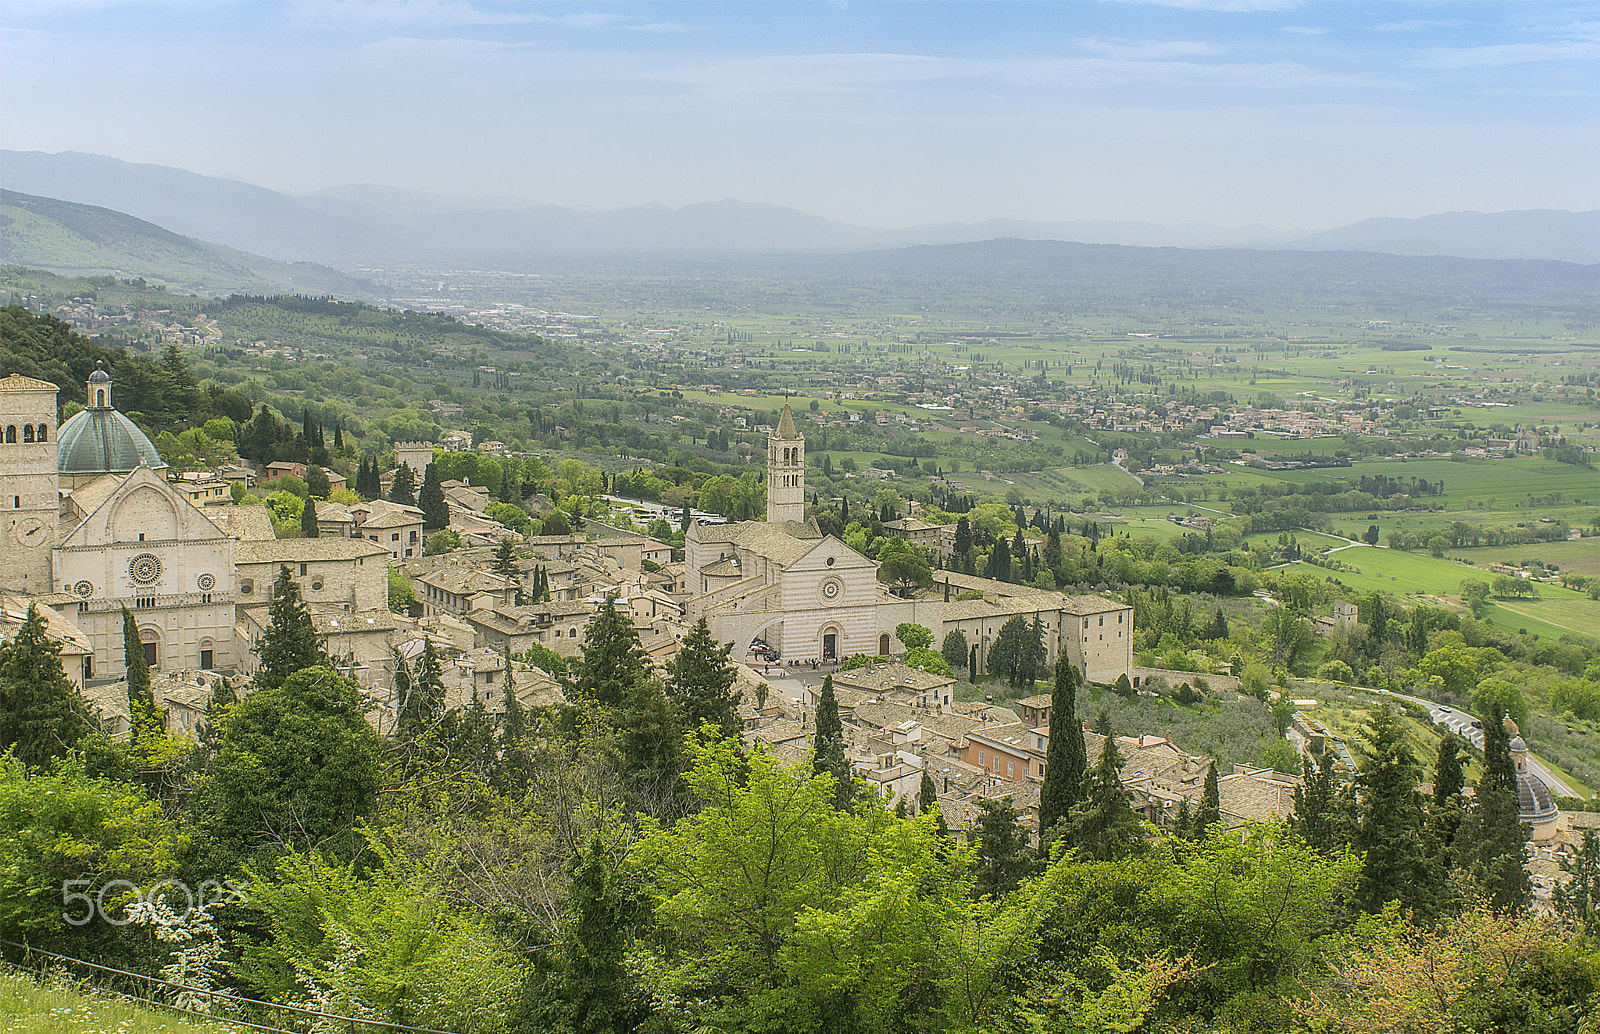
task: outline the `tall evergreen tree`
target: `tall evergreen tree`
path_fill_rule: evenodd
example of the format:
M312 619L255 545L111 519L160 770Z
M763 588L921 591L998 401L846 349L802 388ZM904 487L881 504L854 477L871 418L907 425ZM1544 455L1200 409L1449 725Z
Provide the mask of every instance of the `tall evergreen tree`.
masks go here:
M444 495L436 463L430 463L425 467L423 482L417 496L417 504L423 513L425 530L436 530L448 527L450 519L448 503Z
M1462 755L1465 746L1464 741L1453 732L1446 732L1441 739L1436 755L1433 777L1433 795L1428 822L1429 835L1440 857L1440 865L1447 870L1453 865L1454 842L1465 816L1465 802L1462 793L1465 782Z
M1182 797L1179 801L1179 805L1174 818L1171 833L1172 837L1178 840L1193 840L1193 821L1187 797Z
M1294 795L1295 814L1290 819L1290 826L1309 846L1323 853L1331 854L1349 847L1353 831L1353 823L1346 794L1341 793L1340 781L1334 770L1335 754L1330 750L1319 757L1315 765L1307 758L1303 763L1304 775L1302 785L1295 788Z
M1072 809L1081 801L1086 755L1081 723L1076 713L1076 696L1081 680L1077 667L1072 662L1067 652L1063 649L1055 666L1049 725L1049 740L1043 785L1040 792L1039 815L1041 842L1054 836L1057 823L1069 817Z
M1576 855L1562 860L1562 869L1571 877L1566 881L1558 884L1555 890L1554 901L1557 912L1569 921L1586 937L1593 937L1600 932L1600 840L1593 829L1584 831L1580 848Z
M974 867L974 888L979 894L999 898L1013 891L1027 874L1030 867L1028 855L1029 833L1020 823L1012 798L1008 796L999 800L985 799L978 801L980 812L972 829L968 831L968 843L975 843L977 849Z
M409 465L401 464L396 470L388 498L390 502L402 505L416 506L414 474Z
M301 598L299 586L293 579L288 566L281 566L279 575L274 585L268 612L269 623L255 649L260 662L254 678L257 689L280 688L294 672L312 667L328 666L329 661L308 610Z
M512 540L508 538L501 541L494 554L493 571L504 576L515 578L520 576L520 570L518 565L519 558Z
M1527 845L1532 826L1520 820L1517 774L1511 753L1511 741L1516 726L1508 721L1501 705L1496 701L1484 721L1484 768L1475 789L1474 800L1456 837L1456 861L1473 890L1487 899L1495 910L1508 913L1524 911L1531 902L1531 885L1525 869Z
M736 743L740 741L742 723L738 715L740 695L735 686L735 672L730 660L731 642L719 648L710 635L707 621L703 616L684 639L672 664L669 694L679 710L688 731L698 731L706 722L715 727L720 735Z
M147 660L135 618L125 605L122 609L124 635L125 689L129 710L130 738L137 742L153 735L159 736L162 732L159 714L154 700Z
M307 497L302 510L300 522L303 536L307 538L316 538L320 536L320 531L315 506L315 500Z
M94 728L93 711L74 683L62 670L59 645L48 637L46 623L35 604L30 604L25 620L12 640L0 643L0 752L10 749L26 766L41 767L76 748Z
M824 678L815 713L813 774L829 774L835 781L835 807L841 810L848 808L854 797L853 775L845 750L844 738L831 675Z
M1084 801L1073 810L1070 837L1079 861L1116 861L1141 849L1143 838L1140 817L1132 810L1130 793L1123 785L1120 774L1124 763L1113 736L1105 736L1099 760L1088 775Z
M1369 911L1379 911L1385 902L1395 900L1421 915L1431 915L1438 904L1439 874L1425 850L1423 809L1419 787L1421 768L1406 741L1397 713L1385 704L1372 715L1357 779L1360 791L1361 815L1353 846L1365 856L1357 887L1356 900Z
M931 808L937 805L937 788L929 772L924 767L919 788L918 809L919 814L925 813Z
M580 695L604 707L613 708L621 706L633 685L649 676L649 659L641 647L635 628L627 615L616 608L615 593L606 598L585 630L576 687Z
M1216 765L1213 760L1208 766L1200 804L1195 813L1192 826L1193 838L1198 841L1204 840L1221 821L1220 808L1220 795Z

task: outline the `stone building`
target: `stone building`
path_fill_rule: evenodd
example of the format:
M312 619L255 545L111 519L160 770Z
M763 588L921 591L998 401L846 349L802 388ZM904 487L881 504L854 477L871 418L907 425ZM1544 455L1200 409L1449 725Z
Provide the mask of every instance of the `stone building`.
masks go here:
M116 408L111 377L98 368L86 382L89 406L57 428L57 385L16 375L0 379L0 496L10 511L0 547L0 589L49 599L59 612L68 613L93 650L81 665L84 681L115 678L124 672L123 608L134 613L147 660L155 669L211 669L233 665L234 542L182 493L167 484L164 465L150 440Z

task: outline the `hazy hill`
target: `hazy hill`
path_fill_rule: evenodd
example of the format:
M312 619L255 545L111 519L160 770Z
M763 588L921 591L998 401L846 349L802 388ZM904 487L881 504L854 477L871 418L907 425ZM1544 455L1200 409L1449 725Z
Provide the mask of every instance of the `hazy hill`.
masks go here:
M554 206L530 206L505 198L461 198L373 185L346 185L299 197L240 182L157 165L137 165L94 154L3 151L0 155L0 183L9 189L122 211L184 234L282 260L305 260L348 265L413 263L513 268L559 260L605 257L698 257L796 252L846 252L1009 238L1176 248L1290 248L1298 250L1362 250L1413 255L1439 254L1478 258L1536 258L1600 263L1600 213L1535 212L1451 213L1414 220L1373 220L1317 234L1286 233L1259 226L1224 228L1202 223L1171 226L1099 220L1045 222L1005 219L890 229L855 226L775 205L725 200L673 208L658 203L597 212Z
M1371 251L1405 255L1438 255L1492 259L1553 259L1583 263L1600 263L1600 211L1525 210L1494 213L1450 212L1414 219L1377 218L1301 238L1286 247L1307 250Z
M0 190L0 263L26 266L75 275L113 275L161 282L178 291L201 294L272 293L332 294L348 298L371 298L380 294L375 286L326 267L303 262L286 263L189 238L125 214L103 208Z

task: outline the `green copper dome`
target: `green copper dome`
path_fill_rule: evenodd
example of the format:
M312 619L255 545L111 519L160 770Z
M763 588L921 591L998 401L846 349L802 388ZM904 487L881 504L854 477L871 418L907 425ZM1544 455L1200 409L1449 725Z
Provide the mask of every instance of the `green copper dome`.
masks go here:
M127 417L112 407L84 409L66 421L58 430L58 470L63 473L123 473L131 471L141 464L154 469L167 467L148 437Z

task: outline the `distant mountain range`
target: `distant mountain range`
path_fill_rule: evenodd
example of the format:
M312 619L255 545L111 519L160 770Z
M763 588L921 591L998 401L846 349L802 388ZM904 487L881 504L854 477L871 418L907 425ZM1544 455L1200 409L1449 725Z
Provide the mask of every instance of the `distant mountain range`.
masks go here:
M0 263L41 268L68 275L111 275L159 282L178 292L211 295L235 293L275 293L332 294L347 298L377 298L380 293L376 286L325 266L304 262L286 263L186 237L125 214L104 208L23 194L0 189Z
M515 269L555 261L601 258L683 258L793 253L839 253L1012 238L1156 247L1368 251L1396 254L1600 263L1600 212L1528 211L1493 213L1452 212L1419 219L1375 219L1315 234L1277 232L1265 227L1222 228L1203 223L1173 226L1091 220L1055 223L1002 220L882 229L855 226L779 206L727 200L671 208L660 203L607 211L582 211L556 206L527 207L505 199L454 198L378 186L344 186L309 195L290 195L234 180L88 154L0 151L0 184L11 190L124 212L185 235L284 261L315 261L344 267L413 264Z

